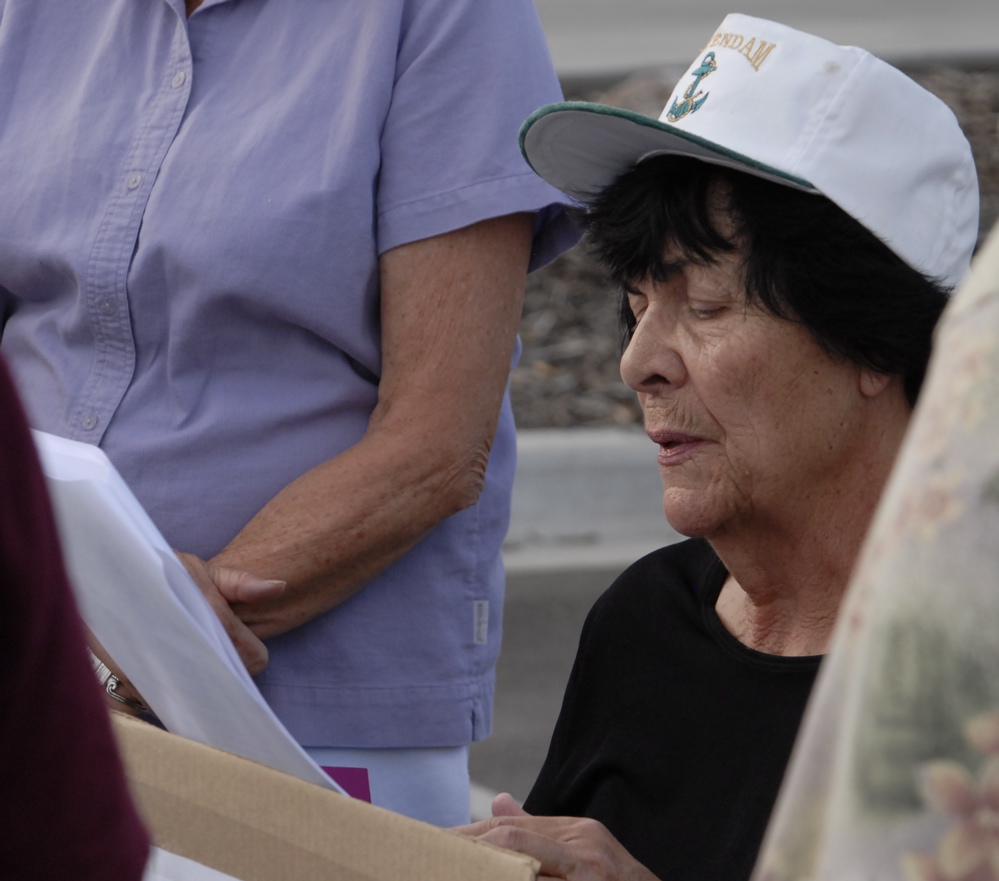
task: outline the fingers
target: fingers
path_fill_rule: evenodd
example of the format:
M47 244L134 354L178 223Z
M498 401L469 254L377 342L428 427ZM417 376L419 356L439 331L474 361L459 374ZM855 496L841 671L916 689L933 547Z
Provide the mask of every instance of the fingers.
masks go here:
M246 571L217 565L203 560L196 555L174 551L193 578L202 587L201 582L206 578L211 582L227 602L260 602L276 598L284 592L287 586L285 581L262 578Z
M586 835L585 828L591 826L603 827L597 821L581 818L557 816L531 815L520 809L519 813L512 815L494 815L492 819L477 821L465 826L457 827L453 830L465 835L477 837L497 828L522 828L536 831L551 837L567 839L579 835L578 830L582 827Z
M503 792L497 795L492 802L492 813L493 817L500 817L529 816L514 798L508 793Z
M494 814L492 819L476 821L467 825L456 827L449 830L468 837L482 837L487 833L499 828L516 827L530 828L551 835L559 828L559 821L564 822L566 818L557 818L540 816L536 817L529 815L525 812L515 815L506 815Z
M229 609L228 616L221 621L247 671L252 675L257 675L266 668L269 658L268 650L261 640L252 633Z
M479 840L532 857L540 863L539 875L560 879L569 879L583 881L590 881L579 874L577 861L574 857L572 846L538 831L514 825L499 825L478 836Z
M214 567L192 554L177 552L178 556L215 613L233 644L240 658L250 674L255 675L261 672L266 667L268 659L268 650L264 645L235 614L229 606L229 602L220 591L214 576L217 571L232 573L238 570L226 570L222 567ZM257 582L263 581L253 576L247 576ZM277 594L284 590L282 586L277 589Z
M461 834L530 856L541 864L539 877L564 879L568 881L657 881L650 871L632 857L601 822L585 818L531 816L522 812L514 816L498 816L454 830Z
M220 593L229 603L240 602L254 603L274 599L282 594L287 586L286 581L263 579L242 570L207 564L213 580Z

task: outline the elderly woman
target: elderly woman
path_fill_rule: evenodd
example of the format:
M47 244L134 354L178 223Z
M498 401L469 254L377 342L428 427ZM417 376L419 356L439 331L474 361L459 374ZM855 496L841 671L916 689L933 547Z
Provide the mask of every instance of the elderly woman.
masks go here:
M464 831L540 858L544 875L569 878L744 879L750 874L822 654L826 651L855 558L900 444L926 368L933 328L951 287L965 272L977 231L977 187L970 149L948 109L901 74L861 50L839 47L770 22L730 15L677 88L660 122L596 105L565 104L541 109L525 124L524 152L539 174L588 205L585 221L594 250L623 289L628 341L620 372L639 397L649 438L657 445L667 520L691 540L654 552L625 571L590 613L547 759L525 806L526 815L505 795L496 800L493 819Z

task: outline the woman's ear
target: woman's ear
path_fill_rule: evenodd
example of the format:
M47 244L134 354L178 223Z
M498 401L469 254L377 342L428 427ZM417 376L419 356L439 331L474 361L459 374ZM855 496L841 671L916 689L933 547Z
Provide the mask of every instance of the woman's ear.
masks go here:
M889 375L877 372L867 368L861 368L860 373L860 390L863 395L869 397L874 397L880 394L888 386L892 379Z

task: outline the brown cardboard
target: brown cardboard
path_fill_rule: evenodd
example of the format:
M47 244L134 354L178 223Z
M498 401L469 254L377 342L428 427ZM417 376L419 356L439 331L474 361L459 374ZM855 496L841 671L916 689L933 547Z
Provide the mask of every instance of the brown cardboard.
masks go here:
M115 712L114 725L134 796L158 847L246 881L520 881L536 881L537 864L529 858L480 843L324 789L256 763L169 733Z

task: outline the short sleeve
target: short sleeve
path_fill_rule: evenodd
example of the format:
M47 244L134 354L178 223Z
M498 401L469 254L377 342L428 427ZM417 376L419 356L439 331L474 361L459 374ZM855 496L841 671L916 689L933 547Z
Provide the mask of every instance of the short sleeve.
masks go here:
M448 232L485 219L523 211L545 211L536 230L534 264L542 265L574 242L576 235L560 208L568 198L541 180L529 167L519 152L518 133L522 121L538 107L562 97L532 0L409 0L405 7L392 100L381 138L382 162L378 187L378 240L380 253L401 244Z

